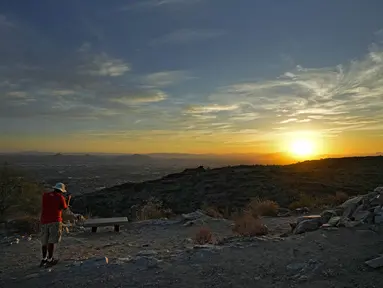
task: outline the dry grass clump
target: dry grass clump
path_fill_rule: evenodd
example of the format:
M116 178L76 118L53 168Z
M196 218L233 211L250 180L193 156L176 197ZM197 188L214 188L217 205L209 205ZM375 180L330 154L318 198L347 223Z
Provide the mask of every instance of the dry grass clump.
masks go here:
M209 206L205 204L205 205L202 206L202 211L207 215L213 218L224 218L223 214L215 207L211 206Z
M251 211L254 217L261 216L277 216L278 212L279 206L276 202L269 200L263 200L256 198L249 203L247 208Z
M171 210L163 207L163 202L153 198L150 198L137 212L136 218L139 220L143 220L156 219L167 218L169 217L173 214Z
M23 217L19 217L10 221L9 220L6 224L6 228L8 229L19 233L34 234L38 233L40 229L40 220L38 217L32 216L25 216Z
M236 217L235 216L234 223L233 232L242 236L260 236L268 234L268 230L267 226L264 225L259 218L252 213L252 211L246 210L245 211Z
M338 205L342 204L349 199L349 195L348 194L344 192L338 191L337 193L336 191L334 202L335 200L335 204Z
M298 200L294 202L289 205L289 209L290 209L294 210L298 208L307 207L311 209L318 208L322 208L320 209L330 206L337 206L343 203L347 200L349 199L349 197L346 193L342 192L336 192L335 195L315 195L301 194Z
M194 243L199 245L210 244L214 244L214 239L213 235L211 231L208 227L201 227L197 232L194 239Z

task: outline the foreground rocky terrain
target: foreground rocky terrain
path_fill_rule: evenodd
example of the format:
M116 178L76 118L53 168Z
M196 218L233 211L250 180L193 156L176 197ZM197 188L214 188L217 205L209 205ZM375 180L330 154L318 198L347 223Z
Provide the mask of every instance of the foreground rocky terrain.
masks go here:
M0 237L0 287L126 287L327 287L381 287L383 260L383 187L378 187L382 178L381 157L354 159L330 159L302 163L289 166L244 166L207 170L202 167L167 176L158 180L135 184L129 183L77 198L74 207L78 211L92 211L93 217L104 216L128 216L133 219L134 206L152 197L162 200L165 206L173 209L172 218L130 222L118 233L107 228L99 229L98 233L91 233L79 223L66 232L57 252L60 259L59 264L52 268L38 268L40 257L40 243L36 234L21 234L14 231ZM278 207L278 217L253 216L253 224L260 222L268 230L260 236L241 236L232 232L238 223L236 218L226 219L204 214L201 210L186 214L205 203L217 208L226 207L241 208L254 196L275 200L286 207L295 202L301 204L314 202L323 205L322 199L334 195L341 190L348 197L344 201L316 211L318 215L301 215L311 210L304 207L296 211ZM209 244L199 245L197 234L207 229L214 234Z
M194 169L187 169L181 173L171 174L160 179L138 183L128 183L105 189L86 195L75 197L72 204L73 209L79 213L90 213L95 216L105 217L124 216L133 217L134 212L130 207L143 204L148 198L153 197L163 202L165 206L177 214L190 212L200 208L203 204L215 207L221 211L233 211L243 208L253 196L275 201L282 207L288 207L294 203L299 206L316 205L323 206L323 200L333 196L340 191L350 196L361 194L383 184L383 177L381 167L383 167L383 156L375 157L359 157L308 161L292 165L282 166L240 166L209 169L201 167Z
M1 246L0 279L0 287L184 287L324 287L381 287L383 270L370 268L365 262L383 253L383 232L379 226L371 225L363 225L353 228L342 228L320 229L313 232L282 238L278 236L290 230L289 225L295 218L263 218L264 223L270 228L270 234L262 237L244 237L232 235L231 222L223 219L207 219L194 225L185 227L184 221L172 220L152 220L134 223L127 226L118 234L106 228L97 233L77 229L65 235L58 251L61 262L53 268L38 268L40 257L40 245L36 236L18 237L14 235L3 239ZM209 226L216 240L216 245L195 245L192 240L201 226Z

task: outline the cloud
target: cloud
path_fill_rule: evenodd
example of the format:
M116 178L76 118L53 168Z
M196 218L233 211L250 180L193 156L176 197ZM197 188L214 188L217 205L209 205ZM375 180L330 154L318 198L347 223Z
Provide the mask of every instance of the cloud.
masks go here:
M237 83L219 88L208 96L208 103L187 109L189 113L194 114L215 113L219 111L225 111L229 113L221 116L217 115L210 122L219 121L225 118L230 120L234 129L248 129L256 127L262 132L274 130L274 135L278 138L279 131L285 129L289 130L312 129L328 136L333 136L348 131L373 131L381 128L383 124L383 77L383 47L376 44L370 47L369 53L362 58L343 65L320 68L305 68L298 65L294 70L286 72L279 77L272 80ZM243 121L238 121L241 117Z
M93 76L108 76L112 77L121 76L125 74L126 72L130 71L130 67L127 63L120 59L113 58L109 56L105 53L100 53L102 54L88 56L88 62L82 65L78 69L79 74L87 74Z
M12 91L8 93L8 97L9 96L13 98L25 98L27 95L28 94L24 91Z
M112 98L111 101L114 102L126 105L133 105L151 103L159 102L167 99L169 97L164 92L160 91L155 91L157 92L148 92L144 94L140 94L140 93L121 97L119 98Z
M173 44L188 44L194 42L206 40L219 37L225 34L224 30L212 29L180 29L164 35L152 40L150 44L152 45Z
M237 105L222 105L212 104L214 105L200 106L194 106L188 107L186 111L187 113L196 114L215 113L223 111L230 111L238 109L239 106Z
M181 83L187 80L192 79L194 78L190 76L188 72L184 71L161 71L163 72L158 72L149 74L143 77L142 78L142 82L145 88L146 87L151 89L154 88L160 88L170 86Z

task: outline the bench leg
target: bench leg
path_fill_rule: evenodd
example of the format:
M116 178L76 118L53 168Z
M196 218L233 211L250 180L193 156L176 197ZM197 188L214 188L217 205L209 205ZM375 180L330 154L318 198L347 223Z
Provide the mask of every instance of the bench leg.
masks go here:
M114 230L115 232L119 232L120 230L120 226L118 225L114 225Z
M97 227L92 227L92 232L95 233L97 232Z

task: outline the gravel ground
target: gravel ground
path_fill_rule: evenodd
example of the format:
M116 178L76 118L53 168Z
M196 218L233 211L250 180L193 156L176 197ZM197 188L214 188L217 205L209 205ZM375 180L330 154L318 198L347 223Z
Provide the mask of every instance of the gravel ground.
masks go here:
M265 219L275 233L269 237L248 239L232 236L229 228L230 224L219 220L208 224L218 238L226 239L221 246L193 247L191 239L198 227L184 227L179 224L165 226L147 225L140 227L129 227L118 234L105 230L95 234L83 232L72 233L64 238L59 251L61 262L51 270L37 268L39 257L39 240L20 239L18 244L1 244L0 287L94 287L239 287L308 287L312 288L347 287L381 287L383 280L383 270L369 268L364 262L383 253L383 232L375 232L366 227L355 229L342 228L334 230L320 230L302 235L282 238L274 236L288 228L289 219ZM101 258L105 256L109 258L109 265ZM81 266L75 260L85 260Z

